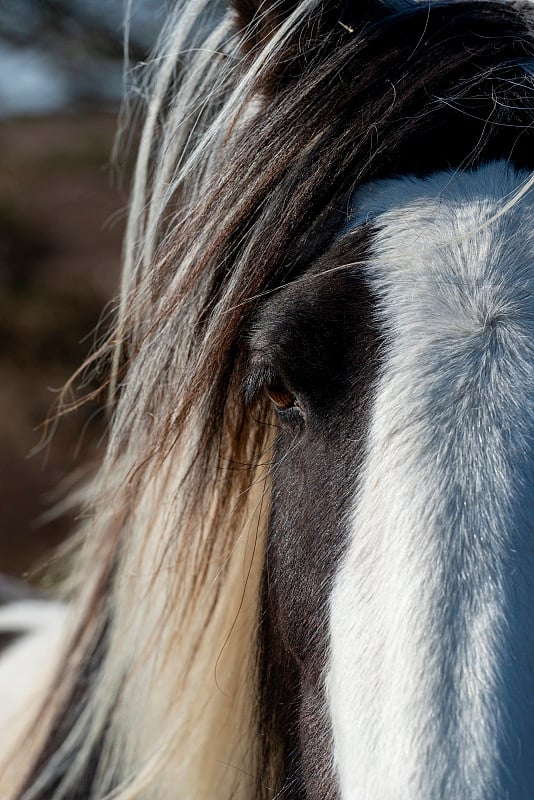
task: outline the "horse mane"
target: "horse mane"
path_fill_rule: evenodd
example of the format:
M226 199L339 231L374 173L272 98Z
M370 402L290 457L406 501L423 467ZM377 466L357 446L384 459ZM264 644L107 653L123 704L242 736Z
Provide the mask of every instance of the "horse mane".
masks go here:
M226 13L214 13L211 0L182 0L172 11L140 88L144 118L129 214L120 302L116 324L103 352L113 357L112 418L106 455L89 499L78 568L78 596L64 658L35 726L34 745L11 757L17 777L9 797L40 798L242 798L275 796L277 790L276 709L261 710L262 675L258 667L259 606L273 429L267 407L260 397L253 410L242 401L248 330L262 298L293 279L325 251L347 220L350 194L366 180L410 170L422 174L443 165L443 147L452 167L465 168L505 152L521 159L531 121L532 79L524 67L532 57L532 38L522 17L504 4L487 2L402 6L392 13L384 5L356 20L336 2L309 0L276 3L256 15L254 3L237 1Z

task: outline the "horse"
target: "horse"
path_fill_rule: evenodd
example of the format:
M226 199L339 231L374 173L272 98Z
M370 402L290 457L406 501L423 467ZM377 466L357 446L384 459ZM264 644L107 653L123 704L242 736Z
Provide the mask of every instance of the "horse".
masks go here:
M495 0L416 2L313 0L184 0L174 7L137 90L144 116L129 212L120 298L113 330L88 364L109 363L110 427L104 460L87 493L68 594L69 615L57 615L55 644L33 651L32 703L21 703L22 724L3 725L1 796L10 799L268 800L528 800L534 787L534 238L533 32L529 8Z

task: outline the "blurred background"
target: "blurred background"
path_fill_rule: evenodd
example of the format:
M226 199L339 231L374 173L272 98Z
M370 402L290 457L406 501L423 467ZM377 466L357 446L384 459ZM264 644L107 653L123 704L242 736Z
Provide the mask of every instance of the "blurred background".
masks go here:
M90 405L60 421L50 444L40 449L43 421L48 415L59 389L92 348L94 330L116 294L129 179L129 163L112 163L111 157L123 87L123 0L0 0L0 572L38 582L48 553L75 524L71 514L56 518L48 511L101 456L105 419L101 409ZM130 56L133 65L148 56L169 5L162 0L132 0Z

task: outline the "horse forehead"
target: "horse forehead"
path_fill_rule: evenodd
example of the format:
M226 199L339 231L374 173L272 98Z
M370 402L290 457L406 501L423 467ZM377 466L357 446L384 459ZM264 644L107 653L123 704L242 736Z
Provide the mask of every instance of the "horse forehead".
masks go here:
M496 238L515 226L518 220L533 214L532 198L528 193L512 203L513 198L531 178L532 172L517 170L500 160L466 172L442 171L423 178L412 176L395 177L366 184L354 193L351 200L351 213L348 228L348 233L365 223L371 222L409 246L411 256L415 245L416 250L434 244L442 244L451 241L451 233L457 241L462 237L482 242L490 235ZM475 237L486 228L486 236ZM495 226L490 223L501 221ZM440 229L444 235L440 237Z
M503 162L496 162L467 173L441 172L426 178L409 177L383 180L359 189L352 198L351 227L357 230L363 223L372 223L376 230L366 271L367 279L382 300L381 307L388 306L389 318L400 318L408 305L426 309L427 316L450 321L466 315L476 320L492 311L532 310L532 268L534 257L534 206L530 192L519 193L532 177L530 173L516 170Z

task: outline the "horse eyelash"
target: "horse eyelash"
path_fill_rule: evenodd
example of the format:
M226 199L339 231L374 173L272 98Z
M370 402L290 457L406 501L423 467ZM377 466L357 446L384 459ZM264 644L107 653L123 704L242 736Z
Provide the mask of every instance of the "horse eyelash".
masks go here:
M252 367L251 371L244 380L242 391L246 405L249 406L255 402L265 386L279 378L278 373L271 366L264 364L259 364Z

